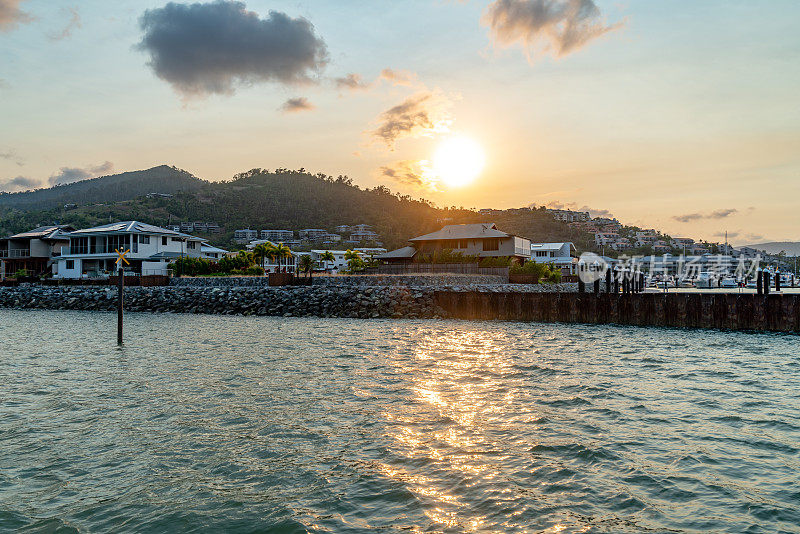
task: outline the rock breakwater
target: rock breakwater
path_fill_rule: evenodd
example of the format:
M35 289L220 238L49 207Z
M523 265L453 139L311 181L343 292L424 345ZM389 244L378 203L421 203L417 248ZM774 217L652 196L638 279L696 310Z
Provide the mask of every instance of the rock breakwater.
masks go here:
M144 287L125 288L124 308L129 311L219 314L226 315L261 315L371 318L386 317L428 318L444 316L444 312L435 305L433 288L383 287L311 287L256 288L240 287ZM110 287L66 287L21 286L12 288L0 288L0 307L103 311L116 311L117 289Z

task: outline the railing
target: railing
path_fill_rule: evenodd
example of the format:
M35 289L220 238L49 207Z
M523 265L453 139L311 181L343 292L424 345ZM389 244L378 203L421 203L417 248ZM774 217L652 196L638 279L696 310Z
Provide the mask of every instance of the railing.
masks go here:
M9 250L0 250L0 257L7 258L12 257L10 258L21 257L30 257L30 249L11 249Z

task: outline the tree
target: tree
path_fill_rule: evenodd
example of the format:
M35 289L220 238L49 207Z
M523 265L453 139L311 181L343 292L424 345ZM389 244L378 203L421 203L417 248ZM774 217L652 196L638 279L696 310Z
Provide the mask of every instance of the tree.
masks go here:
M299 260L299 270L303 272L307 273L308 277L311 278L313 269L315 267L316 263L311 257L310 255L302 255Z
M353 273L361 271L364 269L364 262L359 252L348 249L345 253L344 257L347 261L348 265L348 272Z
M323 264L325 269L328 270L328 262L332 262L331 263L335 262L335 257L334 255L331 251L327 250L322 254L321 253L320 259L324 262Z
M289 247L285 246L282 242L275 246L275 256L278 262L278 268L280 271L281 260L291 257L292 253Z

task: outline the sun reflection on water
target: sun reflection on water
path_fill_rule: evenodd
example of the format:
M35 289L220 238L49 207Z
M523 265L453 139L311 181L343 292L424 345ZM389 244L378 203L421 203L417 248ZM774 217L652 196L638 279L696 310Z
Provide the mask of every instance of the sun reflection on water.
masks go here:
M495 332L479 331L452 332L444 336L439 332L421 337L415 347L413 357L406 361L397 361L406 367L398 371L409 379L409 388L414 394L415 404L384 413L385 420L392 422L389 432L397 457L394 465L384 464L381 469L387 476L402 483L422 502L426 514L436 528L456 528L468 531L480 530L486 527L488 509L516 498L510 488L500 488L481 506L465 502L455 494L464 495L479 483L484 485L502 474L497 462L502 462L505 457L493 434L503 435L505 431L502 424L517 396L511 360L504 352ZM413 473L406 466L424 463L426 476Z

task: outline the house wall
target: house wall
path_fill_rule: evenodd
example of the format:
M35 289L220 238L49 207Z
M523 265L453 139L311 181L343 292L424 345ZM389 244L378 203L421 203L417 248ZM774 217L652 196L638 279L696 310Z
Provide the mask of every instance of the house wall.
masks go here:
M51 249L50 245L46 242L39 239L30 239L30 251L32 257L45 257L49 258L51 254Z
M488 239L499 239L498 250L484 250L484 239L446 240L431 241L419 243L415 246L424 254L428 254L432 253L434 248L443 249L451 249L457 252L461 252L466 255L475 255L481 257L490 257L521 256L527 258L530 256L530 240L515 236L503 238L485 238Z

